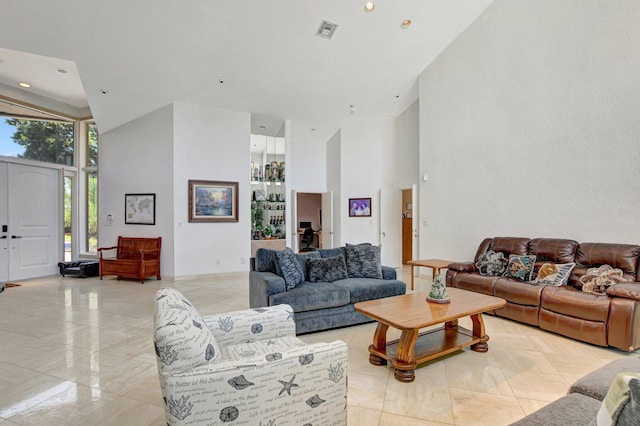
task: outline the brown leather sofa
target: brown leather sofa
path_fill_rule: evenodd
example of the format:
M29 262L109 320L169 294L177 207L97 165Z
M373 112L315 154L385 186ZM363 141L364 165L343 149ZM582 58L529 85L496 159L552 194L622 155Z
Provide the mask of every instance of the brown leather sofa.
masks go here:
M640 347L640 285L638 273L640 257L640 245L601 243L579 243L575 240L544 238L495 237L483 240L477 251L473 262L449 264L446 280L448 286L496 296L507 300L506 306L495 310L495 315L512 319L579 340L602 346L610 346L630 352ZM481 275L476 266L480 256L490 250L503 253L507 259L510 255L536 255L534 276L543 263L576 263L566 286L542 286L507 277ZM588 268L597 267L606 264L621 269L627 282L616 284L608 288L606 296L583 292L579 279Z

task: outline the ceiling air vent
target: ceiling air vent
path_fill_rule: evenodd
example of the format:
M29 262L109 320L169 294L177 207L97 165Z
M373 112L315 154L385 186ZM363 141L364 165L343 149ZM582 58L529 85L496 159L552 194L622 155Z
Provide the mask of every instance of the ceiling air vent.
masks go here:
M322 21L316 33L316 35L327 39L331 39L338 25L326 21Z

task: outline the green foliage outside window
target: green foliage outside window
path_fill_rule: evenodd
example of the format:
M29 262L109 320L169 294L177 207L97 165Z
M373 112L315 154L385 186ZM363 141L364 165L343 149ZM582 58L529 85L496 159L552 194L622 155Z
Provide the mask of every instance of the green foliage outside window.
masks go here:
M74 127L72 123L68 123L52 121L32 120L8 118L6 123L17 128L11 138L16 144L25 147L24 154L18 154L18 158L47 162L66 165L73 165L74 141Z

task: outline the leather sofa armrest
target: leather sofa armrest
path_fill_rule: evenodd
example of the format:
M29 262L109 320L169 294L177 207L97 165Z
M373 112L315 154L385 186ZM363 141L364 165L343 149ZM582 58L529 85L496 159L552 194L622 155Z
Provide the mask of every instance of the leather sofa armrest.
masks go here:
M640 301L640 283L634 282L622 282L609 287L606 292L607 295L611 297L620 297Z
M395 269L391 267L383 266L382 267L382 273L383 279L388 280L393 280L397 279L397 273Z
M451 263L448 267L449 270L453 270L459 272L478 272L477 267L476 269L475 263L471 262L453 262L455 263Z

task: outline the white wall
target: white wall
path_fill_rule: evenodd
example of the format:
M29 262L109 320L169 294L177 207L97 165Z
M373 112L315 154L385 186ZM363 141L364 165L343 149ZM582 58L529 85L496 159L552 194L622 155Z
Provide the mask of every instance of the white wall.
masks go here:
M333 247L340 246L341 236L341 224L340 219L342 211L341 198L341 132L338 130L326 144L326 184L327 192L332 192L333 198L332 224L333 232ZM324 238L323 244L329 244ZM323 222L323 230L325 226Z
M100 135L99 156L99 247L107 247L116 245L118 236L141 237L162 237L161 270L162 276L173 276L173 175L172 171L173 141L173 105L168 105L110 131ZM128 193L156 193L156 225L124 225L124 196ZM109 227L106 218L110 213L114 219Z
M386 188L398 190L396 162L397 155L396 136L396 118L378 116L376 117L367 117L342 127L340 132L341 146L341 158L340 173L341 185L340 202L342 207L339 215L341 223L341 236L340 245L351 243L370 242L376 244L380 244L379 227L380 208L391 209L401 217L401 206L380 206L378 195L381 188ZM348 217L348 198L368 198L372 199L372 217ZM399 231L397 237L401 237Z
M420 174L429 172L429 181L421 184L421 215L430 225L421 229L421 257L437 257L459 260L470 260L482 238L489 236L567 237L582 241L638 243L640 232L640 142L639 100L640 96L640 27L637 19L640 14L640 3L635 0L615 1L585 0L561 1L497 0L420 75Z
M248 270L250 251L250 184L249 180L250 158L250 114L185 103L174 103L174 198L175 266L176 276L187 276ZM188 179L239 182L239 223L188 223Z
M287 177L292 183L292 189L298 192L304 192L321 193L326 191L326 144L314 142L305 139L303 135L307 134L294 124L291 125L291 136L286 142L287 153L290 153L291 157L290 166L287 164Z
M411 188L413 184L418 183L419 177L420 164L418 155L420 138L419 135L419 99L412 104L402 114L397 117L397 162L398 184L400 188L405 189Z

